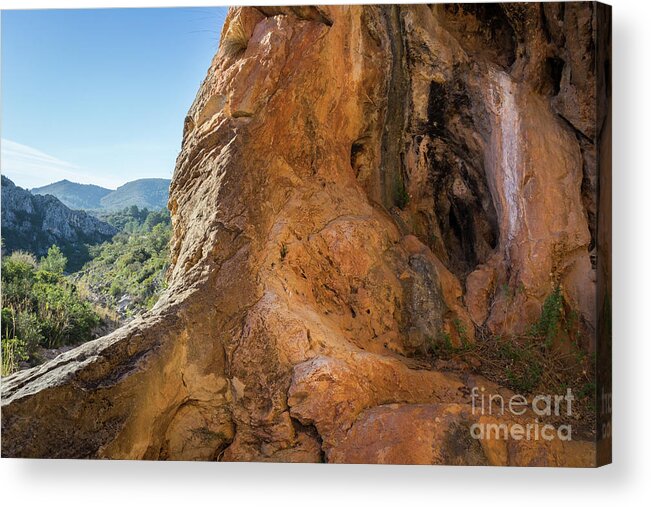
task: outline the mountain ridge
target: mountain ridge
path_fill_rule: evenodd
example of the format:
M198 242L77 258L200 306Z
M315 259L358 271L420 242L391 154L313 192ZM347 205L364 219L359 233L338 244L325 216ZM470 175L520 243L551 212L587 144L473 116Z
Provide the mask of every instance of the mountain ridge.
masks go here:
M169 194L169 187L172 180L161 178L144 178L131 181L119 186L116 190L105 196L100 200L101 206L104 209L116 210L135 205L140 208L159 209L166 207Z
M37 256L45 255L49 247L56 243L69 259L69 268L74 269L88 260L87 244L96 244L110 239L117 231L113 226L90 215L84 211L71 209L53 195L34 195L27 190L15 185L10 179L3 175L1 181L2 185L2 226L3 254L19 250L29 251Z
M83 184L71 181L67 179L65 179L40 187L30 188L30 192L35 195L53 195L65 205L74 209L94 209L100 207L100 199L114 191L107 188L92 184Z
M65 205L72 209L98 211L114 211L135 205L140 208L161 209L166 207L170 184L171 180L163 178L142 178L125 183L114 190L92 184L82 184L65 179L40 187L33 188L29 191L34 195L53 195Z

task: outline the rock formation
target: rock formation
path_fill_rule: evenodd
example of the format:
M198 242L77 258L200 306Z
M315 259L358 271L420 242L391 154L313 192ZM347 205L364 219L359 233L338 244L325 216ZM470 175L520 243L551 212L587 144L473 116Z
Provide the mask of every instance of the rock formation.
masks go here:
M53 244L60 245L74 266L79 266L81 261L87 254L84 250L86 244L96 244L108 240L117 232L114 227L82 211L70 209L52 195L33 195L28 191L16 186L11 180L2 175L2 226L3 252L9 253L15 250L25 250L42 257Z
M599 131L595 102L597 20L607 14L593 3L521 4L233 8L228 13L219 49L187 117L169 201L174 229L169 289L151 312L108 336L86 344L39 367L10 376L3 382L2 456L320 462L425 463L588 466L596 462L594 442L479 441L469 438L469 426L492 416L473 414L469 397L474 387L501 394L509 391L475 374L438 371L417 358L427 344L448 338L455 347L487 335L520 333L539 318L544 300L558 286L580 320L586 336L594 336L596 322L595 273L590 256L595 246L597 169L594 144ZM512 425L519 419L505 416L496 420Z

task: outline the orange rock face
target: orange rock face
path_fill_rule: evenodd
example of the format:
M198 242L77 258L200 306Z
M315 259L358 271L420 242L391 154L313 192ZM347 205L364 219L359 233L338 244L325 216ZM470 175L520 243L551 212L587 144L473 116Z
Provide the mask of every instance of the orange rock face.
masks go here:
M572 84L565 70L548 69L546 61L561 50L568 66L582 65L576 55L587 42L572 31L585 29L578 12L574 26L559 26L551 10L549 26L575 45L539 41L540 11L525 13L533 21L521 27L515 12L422 6L241 7L229 10L219 49L187 117L169 201L174 231L169 290L149 314L110 335L77 348L40 367L13 375L3 383L3 456L365 463L411 463L590 466L595 463L593 442L494 444L472 439L467 428L479 419L469 412L470 391L478 379L447 371L435 371L418 357L445 339L458 348L477 341L476 330L486 327L495 333L521 332L539 318L543 302L558 283L586 329L594 331L595 312L589 201L584 195L588 162L577 133L592 121L586 106L586 81Z

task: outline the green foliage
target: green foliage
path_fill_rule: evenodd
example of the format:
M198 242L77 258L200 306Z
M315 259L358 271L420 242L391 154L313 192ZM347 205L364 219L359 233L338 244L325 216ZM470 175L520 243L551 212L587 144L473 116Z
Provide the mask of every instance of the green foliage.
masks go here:
M125 291L125 287L121 280L113 280L109 288L109 294L115 299L119 298Z
M6 375L16 370L22 362L37 363L39 347L53 348L80 343L92 338L92 332L100 323L99 311L105 310L99 306L95 308L80 291L91 287L106 297L106 308L113 308L122 297L129 296L133 303L133 310L151 308L165 287L165 274L169 264L170 216L167 210L152 212L132 206L107 217L107 221L121 230L111 241L91 248L92 261L86 264L80 273L67 278L64 274L68 261L64 250L55 245L50 247L47 254L38 263L32 254L16 252L2 259L2 374Z
M410 200L410 197L403 180L399 177L396 178L396 183L394 187L394 204L403 211L406 208Z
M110 212L96 213L97 217L113 226L119 231L133 234L150 230L156 225L160 223L170 224L170 214L168 210L164 209L157 211L150 211L146 208L141 208L134 205L115 212Z
M586 383L579 389L578 394L579 398L591 398L596 396L596 386L595 382L591 381Z
M40 268L45 271L58 274L60 275L64 273L67 263L67 258L63 254L58 246L52 245L48 250L47 256L43 257L40 262Z
M7 306L6 302L20 302L29 292L34 281L34 277L37 265L36 259L30 254L23 252L14 252L9 256L2 259L2 293L3 309Z
M75 344L90 338L92 329L99 324L99 318L89 303L79 297L75 286L62 278L55 280L48 277L39 278L32 289L37 302L37 313L40 319L42 332L45 339L45 347L54 348L69 344Z
M24 347L22 341L16 338L3 337L1 344L2 363L1 368L1 375L5 376L9 375L17 370L20 362L26 359Z
M288 250L287 245L283 242L280 247L280 259L282 262L285 258L288 252Z
M149 309L154 305L160 294L166 287L165 274L169 265L169 244L171 232L171 220L168 210L150 212L133 206L106 217L107 221L121 230L111 241L91 248L92 260L81 269L79 283L104 299L106 307L113 307L126 295L132 302L131 307L133 311Z
M99 323L99 318L90 304L82 299L78 294L75 286L63 274L67 260L58 248L53 246L38 265L31 254L16 252L2 260L2 357L2 374L6 375L14 371L22 361L35 362L38 348L43 347L53 348L85 341L91 338L91 332Z
M18 365L21 361L27 361L36 351L43 338L41 334L40 323L38 318L34 313L27 311L16 312L11 308L2 308L2 376L10 374L17 369Z
M457 346L453 345L452 335L448 332L440 330L435 337L428 334L425 338L426 353L430 354L434 357L448 359L454 356L462 355L471 352L475 349L475 344L469 340L467 328L459 318L454 318L452 323L459 338L461 343Z
M542 336L546 338L546 344L548 347L552 345L553 341L558 335L561 329L563 314L563 308L564 300L561 291L560 286L557 285L546 299L544 303L539 321L534 324L530 330L530 334L534 336Z
M427 352L435 357L440 357L449 355L453 350L453 346L451 337L449 333L441 331L436 337L429 335L425 336L425 344L427 348Z
M460 319L456 318L452 321L454 325L463 347L466 348L469 342L468 339L467 329L463 322Z
M543 366L538 357L531 347L523 347L514 341L504 340L500 337L495 337L498 341L498 352L501 359L506 360L506 366L505 373L511 387L518 392L522 392L526 393L532 391L540 382L543 372Z

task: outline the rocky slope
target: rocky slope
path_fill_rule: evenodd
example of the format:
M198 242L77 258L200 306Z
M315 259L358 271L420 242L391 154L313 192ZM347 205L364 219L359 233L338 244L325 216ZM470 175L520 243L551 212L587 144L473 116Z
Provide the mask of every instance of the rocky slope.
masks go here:
M39 257L45 255L49 247L55 244L59 246L69 259L69 268L76 268L87 259L86 245L100 243L109 239L117 232L112 226L93 217L82 211L71 210L52 195L34 195L16 185L10 180L2 175L2 224L3 254L18 250L28 251Z
M608 15L593 4L553 4L236 8L229 11L219 49L187 117L169 202L174 229L169 290L150 313L106 337L84 345L40 367L11 376L3 382L2 456L95 457L114 458L589 466L597 461L594 441L474 440L468 436L472 423L496 421L495 416L472 413L471 389L507 396L509 391L469 371L439 371L419 358L427 344L447 339L457 346L497 334L511 336L538 320L546 297L559 285L587 337L595 334L595 273L589 256L595 245L597 147L603 118L595 117L595 82L601 69L593 53L597 27ZM531 413L496 418L508 426L534 418ZM585 350L596 347L586 338Z

